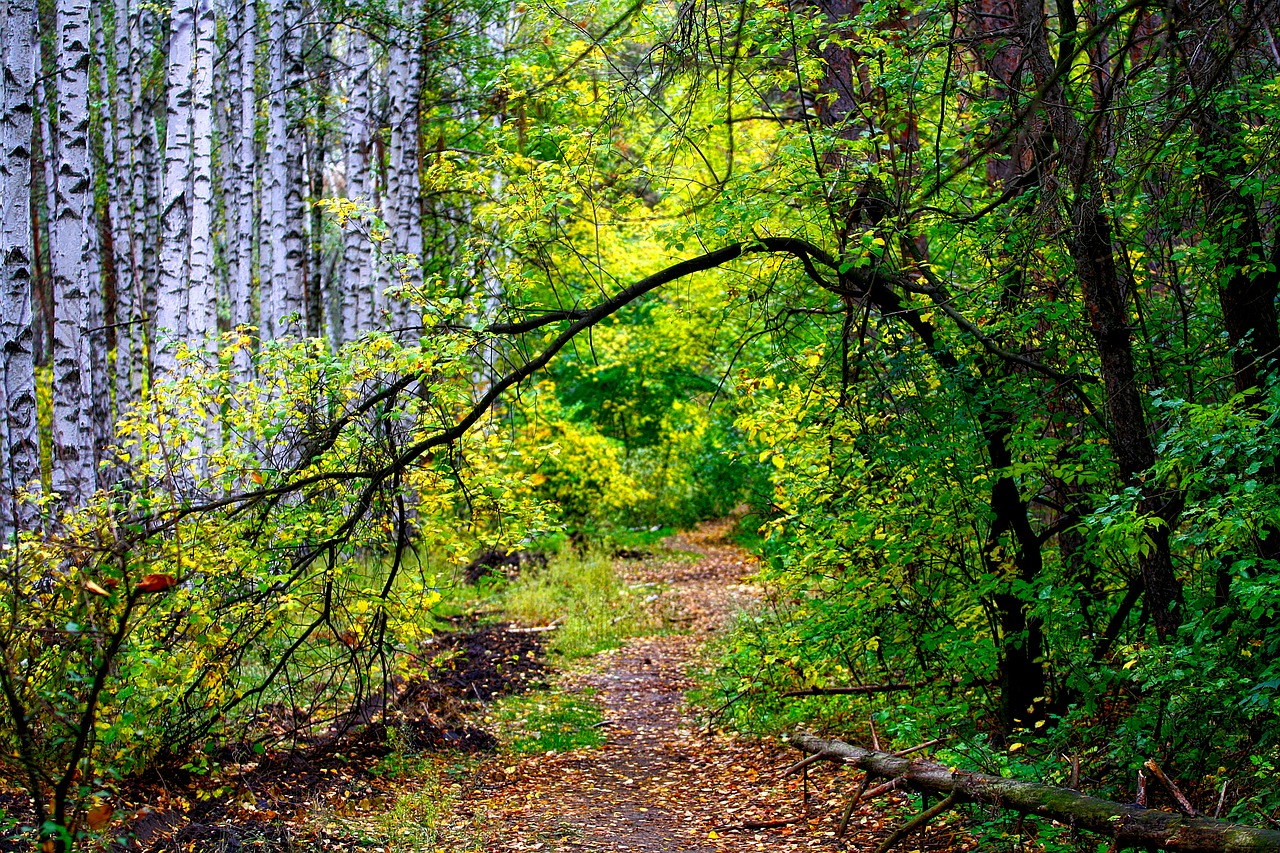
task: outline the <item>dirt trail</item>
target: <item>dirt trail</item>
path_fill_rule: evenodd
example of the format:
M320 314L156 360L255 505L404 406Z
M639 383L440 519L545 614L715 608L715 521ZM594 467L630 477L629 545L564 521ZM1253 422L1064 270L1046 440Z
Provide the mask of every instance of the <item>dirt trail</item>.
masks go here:
M830 771L813 780L809 810L803 807L799 778L778 778L795 753L773 744L705 732L683 706L689 667L711 633L721 628L732 612L753 600L755 591L741 580L752 570L751 557L723 539L733 522L721 520L669 540L668 547L698 554L699 560L657 559L625 567L630 580L668 582L688 624L689 633L632 640L626 647L594 657L588 671L565 679L561 689L593 688L604 711L607 740L602 748L531 758L513 766L494 767L467 812L487 851L681 851L845 849L834 837L835 781ZM869 837L861 831L847 849L862 849ZM861 812L853 821L855 829L871 828Z

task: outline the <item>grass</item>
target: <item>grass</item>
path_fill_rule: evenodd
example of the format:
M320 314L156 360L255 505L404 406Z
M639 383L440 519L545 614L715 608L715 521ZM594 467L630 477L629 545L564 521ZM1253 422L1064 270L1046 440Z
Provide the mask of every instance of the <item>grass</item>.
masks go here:
M442 849L447 839L450 850L478 850L478 844L466 827L449 824L448 820L462 795L463 787L458 780L474 769L475 759L460 759L443 754L418 753L411 750L401 736L391 734L392 751L375 767L375 775L396 780L395 792L345 804L341 812L330 808L318 808L311 813L310 822L322 831L327 826L338 830L339 836L358 839L358 843L382 849L428 853Z
M492 718L506 750L516 754L534 754L550 752L564 752L579 748L600 746L605 740L599 728L604 716L598 706L591 701L592 691L577 693L543 692L503 698L495 707Z
M661 526L656 529L645 527L634 530L620 529L610 532L608 539L614 548L638 551L659 551L663 539L678 532L674 527Z
M550 650L570 659L585 657L621 645L627 638L653 632L660 626L647 601L649 588L627 586L618 575L608 557L594 553L583 557L562 554L552 559L545 569L528 572L515 580L501 593L499 605L508 617L532 625L556 623L558 627L549 639Z

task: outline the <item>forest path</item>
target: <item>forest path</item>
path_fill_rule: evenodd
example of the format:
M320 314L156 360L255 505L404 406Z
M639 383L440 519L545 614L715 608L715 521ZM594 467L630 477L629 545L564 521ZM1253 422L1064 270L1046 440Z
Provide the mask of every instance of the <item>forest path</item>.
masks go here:
M742 580L753 570L754 558L725 539L735 520L704 523L697 530L669 538L667 549L697 554L696 562L676 556L619 564L631 583L656 582L667 585L662 597L679 603L679 612L668 617L688 628L687 633L633 639L623 648L595 656L585 670L562 678L559 690L588 691L603 710L606 741L602 747L532 757L510 766L489 767L477 799L471 797L461 816L483 840L485 851L621 851L706 853L710 851L832 849L835 844L830 805L812 809L813 804L836 794L811 785L811 809L804 810L799 776L778 778L796 754L778 744L707 732L684 706L684 691L691 685L686 673L713 634L724 627L732 614L755 601L758 592ZM826 772L820 786L826 788L836 781Z

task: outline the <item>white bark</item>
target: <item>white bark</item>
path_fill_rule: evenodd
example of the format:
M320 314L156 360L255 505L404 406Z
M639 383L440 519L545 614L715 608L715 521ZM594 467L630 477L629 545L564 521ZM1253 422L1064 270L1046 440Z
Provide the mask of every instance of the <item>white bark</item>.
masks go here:
M37 48L35 0L0 0L0 359L4 359L0 385L0 475L4 478L0 490L0 539L7 540L14 530L33 529L39 517L30 503L18 503L14 497L40 477L32 318L32 237L30 227L32 125Z
M346 133L346 196L352 200L370 201L372 195L371 154L373 122L369 42L367 34L360 30L352 30L348 37L347 65L349 69L347 111L345 115ZM349 342L372 328L374 311L371 261L372 251L369 235L359 228L349 226L344 234L343 275L341 343Z
M114 90L105 85L102 90L110 93L110 110L105 119L106 148L113 161L108 198L108 208L113 234L114 265L116 277L115 311L116 333L115 382L117 414L139 398L141 387L137 363L143 352L141 319L137 289L140 271L137 264L136 223L132 197L132 178L139 164L135 161L137 146L133 136L132 105L140 94L133 89L133 77L129 67L132 53L132 10L128 0L115 0Z
M289 116L289 96L300 94L304 70L300 53L300 7L297 0L270 0L269 102L268 107L267 156L268 160L263 214L268 234L264 249L269 249L270 263L264 258L263 292L262 296L264 337L274 338L297 332L296 320L304 309L305 283L303 275L303 194L301 189L303 140L298 122Z
M161 212L162 230L156 312L156 350L153 354L157 376L175 371L177 346L189 339L189 279L187 273L190 251L194 181L192 128L198 13L196 0L178 0L172 10L167 77L168 92L163 181L161 191Z
M89 72L90 18L88 0L57 0L55 18L57 117L53 143L54 183L51 203L52 235L50 252L55 311L53 327L53 488L68 506L83 505L96 488L91 402L93 397L89 330L93 312L91 299L101 300L101 294L89 292L90 269L97 265L96 244L91 226L92 186L89 147Z
M230 281L231 320L233 327L253 325L253 248L256 232L253 214L256 149L255 140L257 102L255 82L256 74L257 31L256 0L246 0L239 19L237 36L238 62L234 71L236 82L235 89L238 96L236 138L227 147L227 155L235 164L234 194L227 199L228 209L233 212L234 230L229 238L233 243L233 264ZM246 349L236 354L235 368L238 381L250 380L252 370L250 354Z
M194 348L204 346L208 353L217 356L217 290L213 267L212 222L213 207L212 162L213 118L213 67L216 18L211 0L195 0L195 50L192 74L192 100L190 110L190 135L192 147L188 317L187 343Z
M419 161L421 66L415 23L419 15L419 0L404 0L399 11L405 24L392 40L388 50L388 76L390 127L387 207L385 218L390 229L394 252L400 256L392 272L392 288L419 289L422 283L421 267L423 247ZM389 299L390 326L397 331L421 326L420 313L408 299Z
M150 102L144 91L142 75L150 56L145 24L155 17L144 3L134 1L128 10L127 23L129 42L128 67L129 85L133 96L129 112L130 158L130 206L134 217L129 246L133 288L134 317L138 321L135 339L139 348L127 371L127 400L135 401L141 397L144 376L149 377L157 349L155 330L158 273L157 250L159 231L155 208L159 196L158 139Z

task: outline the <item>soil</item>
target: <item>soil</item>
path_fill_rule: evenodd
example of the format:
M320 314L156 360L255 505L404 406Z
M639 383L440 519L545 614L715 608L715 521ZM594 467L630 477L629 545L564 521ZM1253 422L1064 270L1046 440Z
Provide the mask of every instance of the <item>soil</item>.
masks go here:
M677 602L688 633L635 639L622 649L597 655L586 670L560 679L559 689L586 692L603 707L607 739L603 747L528 758L510 766L494 760L485 767L479 789L456 811L452 833L460 839L480 835L485 851L638 851L642 853L708 853L733 850L874 850L893 828L886 815L902 811L908 800L900 794L863 806L853 814L847 836L836 839L836 823L855 777L817 768L810 774L782 775L800 754L779 743L740 738L704 728L683 699L691 683L687 676L712 634L723 629L733 613L752 606L758 592L743 580L754 570L749 554L725 541L734 521L725 519L668 539L667 548L695 555L697 560L660 558L618 565L631 581L665 584ZM965 850L968 845L941 821L908 845L909 850Z

